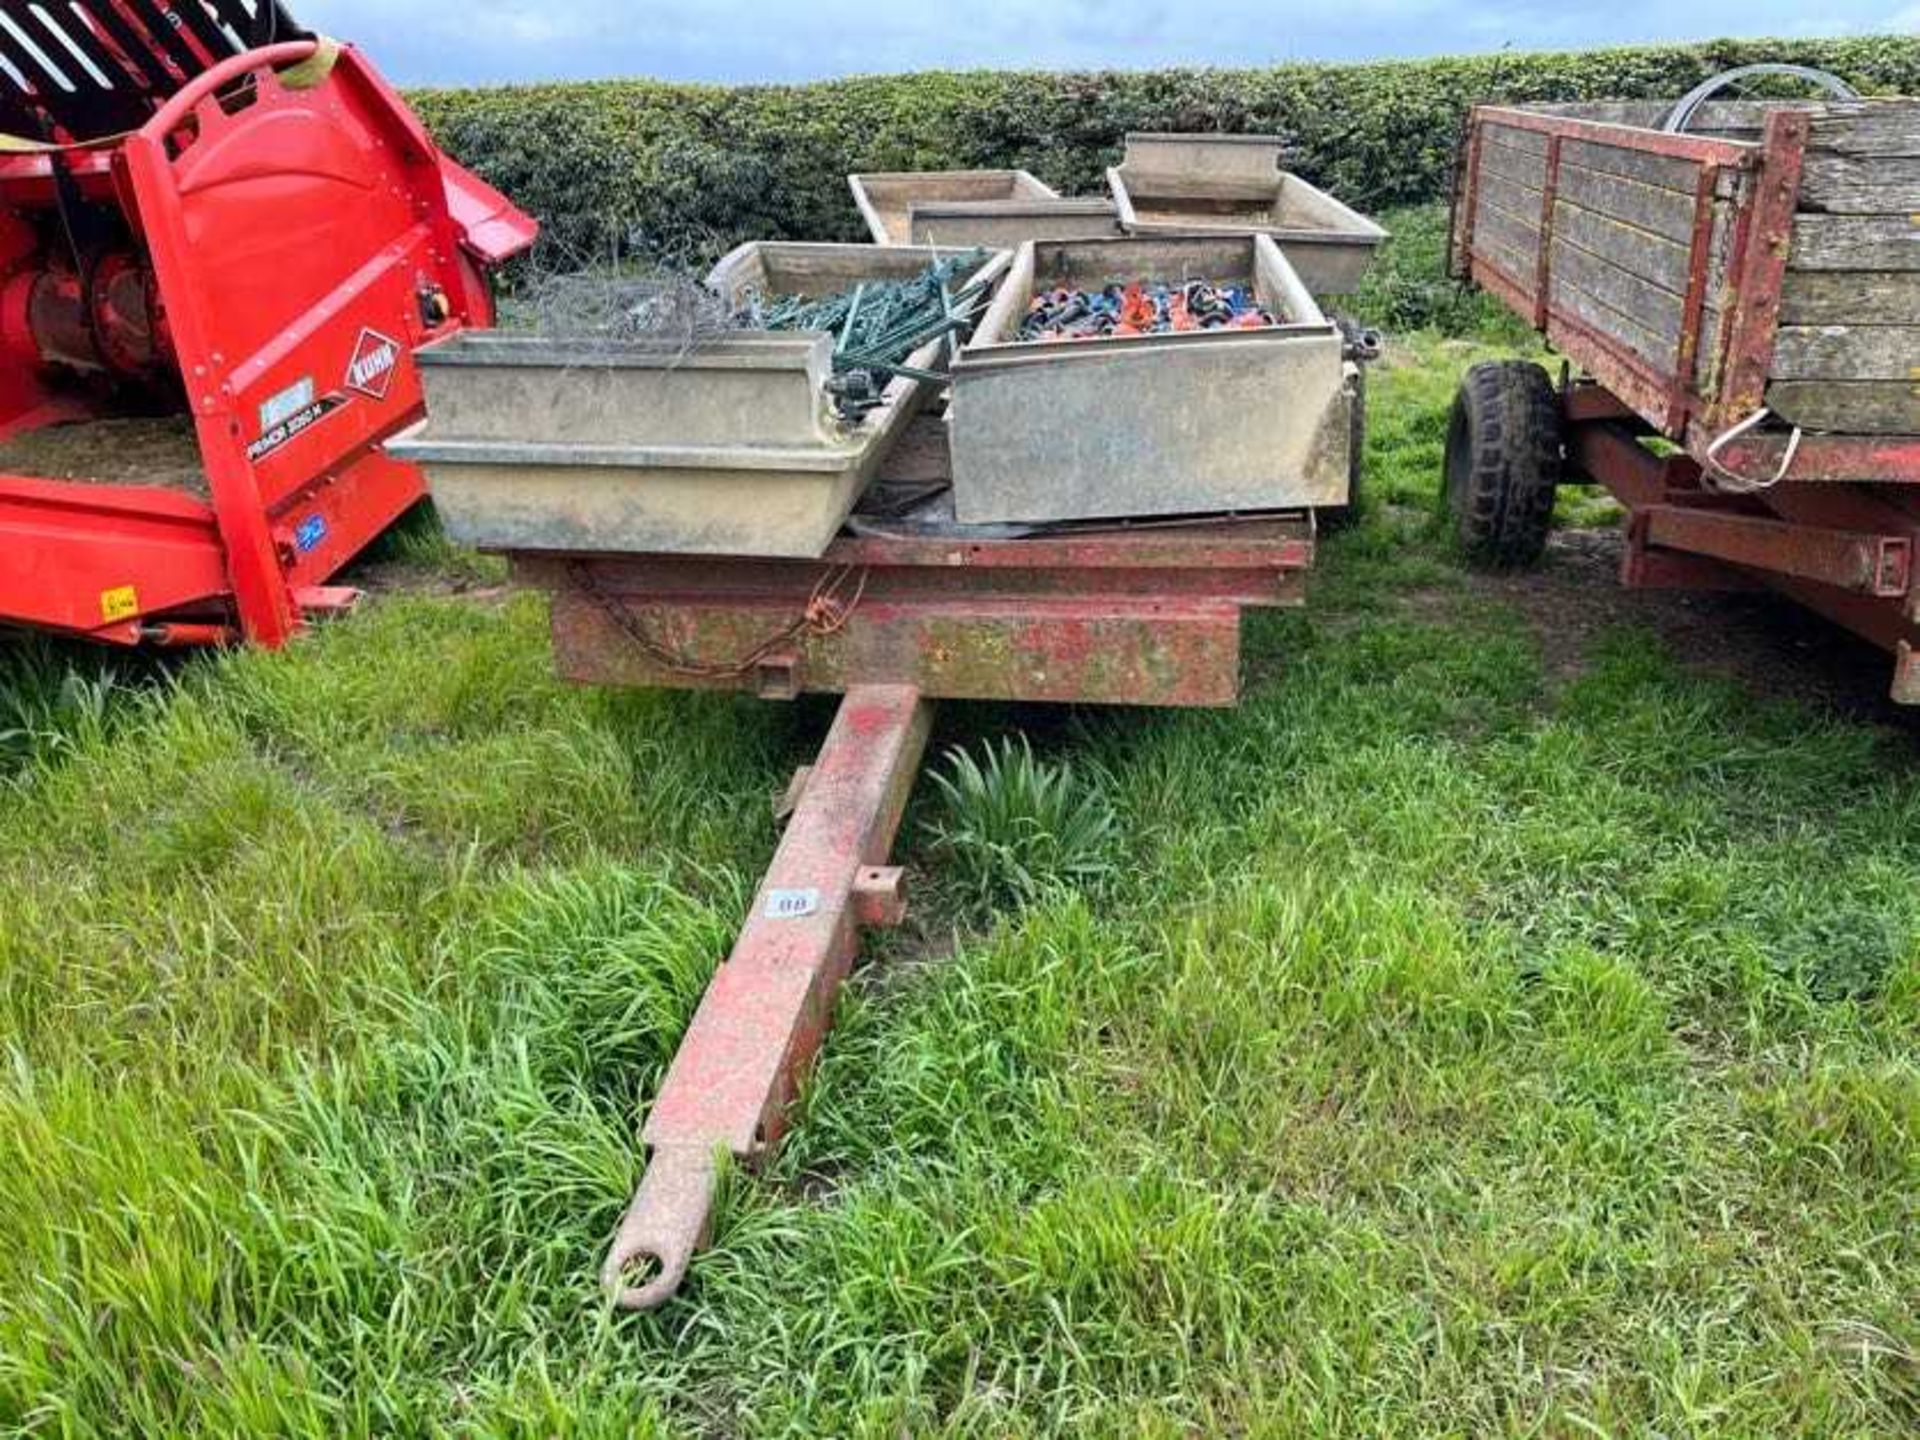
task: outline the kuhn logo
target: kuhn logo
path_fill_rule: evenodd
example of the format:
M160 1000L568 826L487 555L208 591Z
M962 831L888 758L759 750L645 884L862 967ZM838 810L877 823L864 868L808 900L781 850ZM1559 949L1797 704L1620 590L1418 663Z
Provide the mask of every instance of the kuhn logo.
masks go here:
M348 366L345 382L347 387L378 400L384 399L391 385L400 352L399 342L369 328L362 330Z

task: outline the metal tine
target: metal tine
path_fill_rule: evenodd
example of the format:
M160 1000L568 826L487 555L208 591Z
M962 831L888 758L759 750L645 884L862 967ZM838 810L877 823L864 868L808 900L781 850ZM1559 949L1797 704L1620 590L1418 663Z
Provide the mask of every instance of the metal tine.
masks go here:
M864 284L855 286L836 345L836 353L844 353L853 334L866 288Z
M168 63L165 52L156 53L150 43L132 27L111 0L83 0L86 12L111 40L125 58L125 63L136 68L148 89L167 95L174 93L187 77L176 73Z
M124 64L81 17L82 13L68 12L74 16L71 24L61 24L49 7L35 7L33 12L43 27L59 36L70 54L76 52L84 56L91 67L106 79L104 84L96 81L103 89L118 90L121 82L132 81L137 84L140 77L129 75Z
M211 16L202 0L180 0L176 13L181 14L194 37L207 52L213 64L235 53L233 43Z

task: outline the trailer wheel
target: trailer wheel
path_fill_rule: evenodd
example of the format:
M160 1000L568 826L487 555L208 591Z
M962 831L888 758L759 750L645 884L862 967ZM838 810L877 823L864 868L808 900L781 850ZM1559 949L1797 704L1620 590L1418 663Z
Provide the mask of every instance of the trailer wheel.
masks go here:
M1563 428L1559 399L1547 371L1532 362L1506 361L1477 364L1468 371L1453 405L1445 452L1445 501L1461 543L1471 561L1495 568L1521 567L1537 562L1544 549L1562 468Z
M1366 372L1364 367L1357 367L1349 413L1349 468L1347 500L1341 505L1322 508L1318 513L1320 527L1328 532L1348 529L1357 522L1364 508L1363 486L1366 433Z

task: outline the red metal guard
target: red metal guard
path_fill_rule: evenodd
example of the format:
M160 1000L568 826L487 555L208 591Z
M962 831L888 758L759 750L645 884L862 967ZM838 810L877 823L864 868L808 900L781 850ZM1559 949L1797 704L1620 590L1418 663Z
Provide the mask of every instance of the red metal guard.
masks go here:
M750 1162L766 1152L784 1132L787 1107L825 1034L836 994L853 964L863 925L899 922L899 872L885 866L930 730L932 706L911 686L857 686L847 692L816 763L806 772L797 806L736 945L714 977L671 1064L643 1133L652 1159L606 1259L602 1277L616 1305L625 1309L655 1309L679 1290L694 1252L706 1240L721 1153Z

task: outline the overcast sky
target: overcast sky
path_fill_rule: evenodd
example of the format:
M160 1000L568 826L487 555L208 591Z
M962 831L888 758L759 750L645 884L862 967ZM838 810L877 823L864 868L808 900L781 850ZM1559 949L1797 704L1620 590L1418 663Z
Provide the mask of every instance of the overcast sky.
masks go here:
M1909 0L1666 0L1617 0L1605 5L1566 0L1218 0L1202 6L1135 0L721 0L289 0L289 10L308 26L357 43L399 84L464 83L637 75L732 82L785 80L926 68L1150 68L1179 63L1253 65L1292 59L1360 59L1499 49L1546 49L1739 35L1813 36L1920 29L1920 4Z

